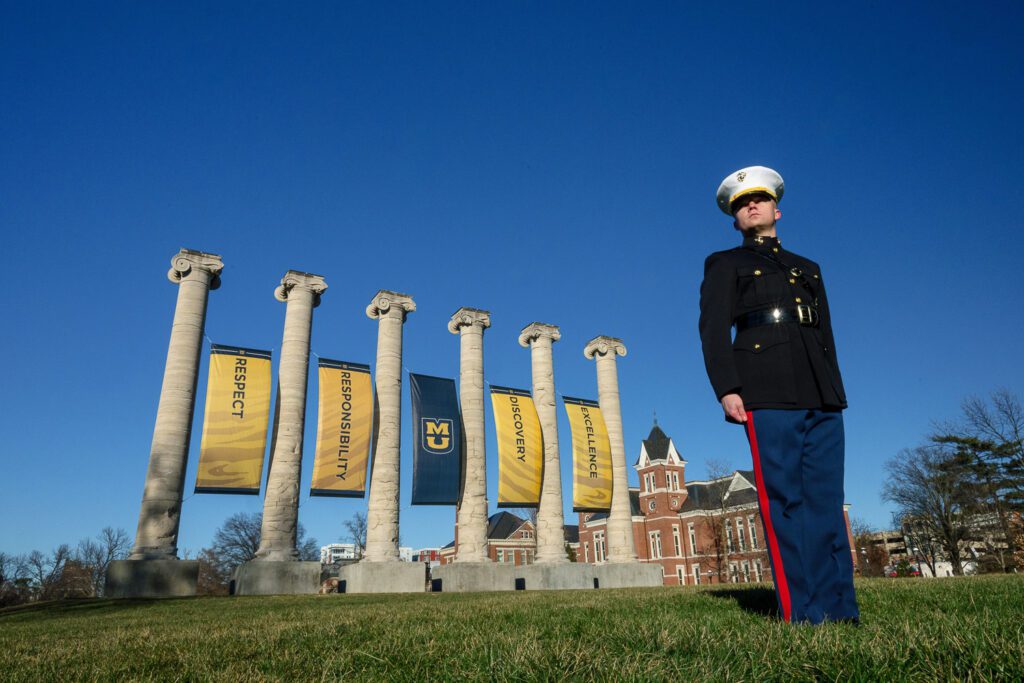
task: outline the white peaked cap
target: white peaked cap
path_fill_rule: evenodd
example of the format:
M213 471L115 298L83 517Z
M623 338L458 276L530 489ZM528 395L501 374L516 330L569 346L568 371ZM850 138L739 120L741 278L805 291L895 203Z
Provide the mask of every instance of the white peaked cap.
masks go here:
M756 192L763 192L773 197L778 203L784 194L784 181L780 174L773 169L761 166L751 166L739 170L726 177L719 186L717 193L717 202L720 209L728 215L732 215L731 208L734 201L744 195Z

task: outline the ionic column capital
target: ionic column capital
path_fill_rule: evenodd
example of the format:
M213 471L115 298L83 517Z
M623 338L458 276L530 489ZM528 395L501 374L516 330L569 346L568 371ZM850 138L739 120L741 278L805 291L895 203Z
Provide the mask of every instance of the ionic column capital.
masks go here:
M297 288L311 291L313 295L313 307L319 306L321 294L328 288L323 276L294 270L288 270L282 279L280 284L274 291L275 298L282 302L287 302L289 295L293 289Z
M490 325L490 312L485 310L466 307L462 307L452 315L447 327L452 334L460 334L461 327L467 327L478 326L482 329L487 329Z
M171 267L167 275L169 280L176 285L183 281L197 277L201 271L209 274L210 289L216 289L220 283L219 275L223 268L223 264L220 255L182 248L171 260Z
M553 325L539 322L535 322L524 327L519 336L519 343L522 347L527 348L536 340L542 338L548 338L553 342L560 340L560 327Z
M598 336L588 341L583 352L586 359L592 359L597 355L604 356L610 353L614 356L626 356L627 350L621 339L608 336Z
M410 295L382 289L375 294L366 309L366 315L372 319L378 319L382 317L393 307L400 310L404 319L406 314L416 310L416 304Z

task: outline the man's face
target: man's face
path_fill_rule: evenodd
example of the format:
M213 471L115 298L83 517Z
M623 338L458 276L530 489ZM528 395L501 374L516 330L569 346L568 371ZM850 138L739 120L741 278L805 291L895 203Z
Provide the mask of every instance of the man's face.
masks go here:
M756 231L773 227L775 223L781 216L781 212L778 211L776 201L769 195L760 191L739 197L732 205L732 210L736 227L743 232Z

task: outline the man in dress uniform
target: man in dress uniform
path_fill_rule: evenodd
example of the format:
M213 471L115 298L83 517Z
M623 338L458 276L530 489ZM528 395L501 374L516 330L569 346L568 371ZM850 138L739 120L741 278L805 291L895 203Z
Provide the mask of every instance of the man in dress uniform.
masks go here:
M844 451L843 411L847 404L837 359L824 283L818 264L783 248L775 229L784 188L783 178L771 168L752 166L730 174L716 192L718 205L744 237L740 247L711 254L706 260L700 299L699 327L707 374L728 421L745 425L781 616L788 622L858 621L859 615L852 582L852 561L843 509Z

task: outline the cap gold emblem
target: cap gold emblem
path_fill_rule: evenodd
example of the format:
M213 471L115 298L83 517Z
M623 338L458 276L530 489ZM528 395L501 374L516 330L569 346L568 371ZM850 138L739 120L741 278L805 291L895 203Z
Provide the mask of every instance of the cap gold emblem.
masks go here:
M737 180L740 182L744 181L746 177L746 171L742 171L737 174Z

